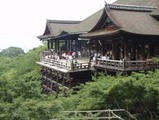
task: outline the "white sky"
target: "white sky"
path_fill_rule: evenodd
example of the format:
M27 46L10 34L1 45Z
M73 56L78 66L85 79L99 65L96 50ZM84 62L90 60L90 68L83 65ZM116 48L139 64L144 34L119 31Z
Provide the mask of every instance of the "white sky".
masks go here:
M35 47L39 46L41 43L37 37L35 37L44 33L46 22L47 19L60 20L82 20L99 10L104 7L104 1L107 1L109 4L117 0L0 0L0 42L1 40L0 46L0 50L7 48L11 46L20 47L24 49L26 51Z

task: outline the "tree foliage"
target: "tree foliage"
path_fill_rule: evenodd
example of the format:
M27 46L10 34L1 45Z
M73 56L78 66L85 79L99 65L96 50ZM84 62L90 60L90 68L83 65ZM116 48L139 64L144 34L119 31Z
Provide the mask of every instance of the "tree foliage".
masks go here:
M24 50L18 47L10 47L6 49L5 49L0 52L0 56L14 57L19 55L24 54Z

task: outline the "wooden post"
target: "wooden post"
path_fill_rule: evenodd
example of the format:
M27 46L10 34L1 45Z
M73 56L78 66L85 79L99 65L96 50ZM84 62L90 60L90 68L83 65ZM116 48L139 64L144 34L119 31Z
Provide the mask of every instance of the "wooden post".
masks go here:
M50 40L48 40L48 44L47 45L48 49L50 49Z
M127 40L124 40L124 58L127 62L128 58L128 47Z
M57 40L57 52L59 52L60 44L60 40Z
M59 73L59 71L56 71L56 93L58 93L59 86L58 85Z
M73 59L71 59L70 69L73 70L74 70L74 66Z
M75 50L77 53L78 49L78 40L76 38L75 43Z
M70 52L70 38L68 41L68 49Z
M95 40L95 49L97 52L97 40Z
M64 76L67 75L63 73L62 76L62 86L65 86L65 80Z
M116 52L115 43L113 39L112 42L112 58L114 61L116 57L115 53L116 55Z
M106 45L105 47L105 42L106 41L102 40L102 55L105 55L106 50L105 52Z
M55 40L55 52L57 52L57 40Z
M65 85L65 77L63 77L67 75L64 73L62 73L62 88L63 86L62 91L65 95L66 92Z
M91 40L89 40L89 57L91 57ZM91 62L91 58L90 61L88 62Z
M71 85L72 80L71 79L70 73L68 73L67 76L67 81L69 81L69 88L70 90L72 86Z
M70 51L72 51L73 40L70 40Z
M141 60L144 60L144 44L142 42L141 47Z
M49 40L51 41L51 49L53 49L53 40Z
M150 45L146 45L148 46L147 51L148 49L148 53L147 58L150 58Z
M50 68L50 73L51 77L50 78L51 82L50 80L51 83L50 88L52 93L53 87L53 82L52 84L53 76L51 73L52 71Z
M68 40L65 40L65 51L68 51Z

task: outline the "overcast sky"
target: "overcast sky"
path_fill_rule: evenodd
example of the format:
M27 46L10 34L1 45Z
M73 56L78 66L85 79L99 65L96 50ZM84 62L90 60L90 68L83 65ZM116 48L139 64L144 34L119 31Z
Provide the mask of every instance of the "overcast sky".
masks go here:
M60 20L82 20L104 7L104 1L111 3L117 0L0 0L0 42L1 40L0 46L0 50L7 48L11 46L20 47L24 49L26 51L35 47L38 47L41 43L38 38L35 37L44 33L46 22L47 19Z

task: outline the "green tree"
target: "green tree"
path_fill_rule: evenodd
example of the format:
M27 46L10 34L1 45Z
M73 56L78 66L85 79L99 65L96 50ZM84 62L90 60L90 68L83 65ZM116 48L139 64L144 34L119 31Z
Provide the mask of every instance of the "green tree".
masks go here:
M24 50L18 47L10 47L6 49L5 49L0 52L0 56L14 57L20 55L20 54L24 54Z

